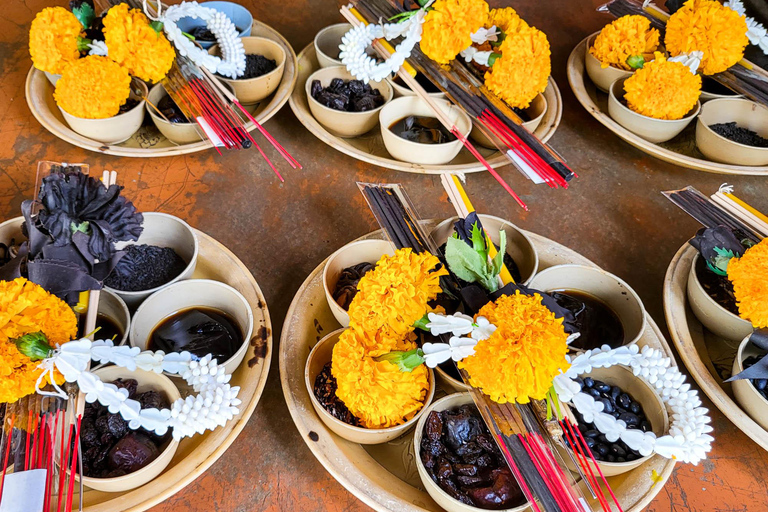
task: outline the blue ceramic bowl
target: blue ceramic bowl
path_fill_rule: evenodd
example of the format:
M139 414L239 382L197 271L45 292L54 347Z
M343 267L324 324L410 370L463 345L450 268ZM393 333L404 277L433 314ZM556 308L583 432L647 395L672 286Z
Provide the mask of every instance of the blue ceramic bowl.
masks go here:
M234 2L222 1L209 1L200 3L201 6L211 8L224 13L230 18L236 26L239 32L240 37L250 36L253 18L250 12L244 7ZM177 22L177 26L184 32L189 33L196 27L205 25L202 20L193 18L182 18ZM207 50L216 42L198 41L203 48Z

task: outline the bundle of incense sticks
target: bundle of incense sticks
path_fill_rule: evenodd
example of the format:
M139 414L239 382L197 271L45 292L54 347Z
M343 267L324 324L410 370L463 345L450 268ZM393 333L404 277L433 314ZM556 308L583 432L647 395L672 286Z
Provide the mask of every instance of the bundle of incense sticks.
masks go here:
M768 72L746 59L743 59L726 71L710 76L716 81L734 91L745 96L754 101L768 106ZM601 12L606 12L618 18L627 15L641 15L651 20L652 26L658 29L663 36L666 27L666 23L670 15L652 3L646 4L637 0L613 0L597 8Z
M736 201L732 193L725 194L721 193L725 199L724 204L711 199L693 187L689 186L683 189L662 192L663 195L688 214L707 228L714 228L718 226L724 226L730 228L741 238L747 238L756 243L766 236L757 228L743 220L744 216L736 207L729 206L729 202L733 202L750 212L753 216L767 224L765 216L742 201Z
M75 420L74 407L67 408L67 402L57 397L42 397L38 395L29 395L12 404L6 404L0 435L0 455L3 461L3 469L0 478L0 507L7 500L6 506L13 510L21 504L20 510L29 511L28 503L42 504L41 511L72 512L75 490L75 481L79 479L78 492L80 497L77 509L82 511L82 461L78 439L80 424L79 419ZM42 496L28 493L42 490Z
M558 440L553 438L550 429L544 428L541 419L534 410L532 405L498 404L492 401L478 389L471 387L470 392L477 408L495 439L520 487L535 512L546 511L582 512L592 510L572 475L568 472L553 446ZM426 250L438 255L436 244L426 235L411 203L402 188L396 185L383 185L360 183L360 188L374 214L387 235L397 248L409 247L418 252ZM599 501L605 512L610 512L610 507L592 467L597 467L593 457L591 467L586 457L572 458L584 478L588 478L586 486ZM580 432L576 427L572 440L585 444ZM622 510L606 481L603 477L602 484L608 488L617 508ZM455 280L455 275L443 276L446 281ZM468 383L468 375L461 369L462 378ZM445 335L443 341L448 342L449 335Z
M454 59L450 67L441 67L425 56L417 45L407 62L426 76L454 102L475 119L475 124L522 173L536 183L546 183L552 188L560 187L567 188L568 181L576 176L559 155L522 126L522 121L517 114L483 85L481 81L470 71L460 59ZM355 8L368 21L390 18L404 12L403 7L395 0L355 0Z

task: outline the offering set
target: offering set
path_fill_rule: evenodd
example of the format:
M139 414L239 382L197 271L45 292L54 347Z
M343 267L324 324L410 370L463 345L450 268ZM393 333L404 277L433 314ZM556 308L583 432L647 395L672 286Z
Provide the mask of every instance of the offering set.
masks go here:
M464 174L487 171L521 210L536 209L514 191L511 175L551 189L568 189L579 176L548 142L561 122L563 101L552 74L551 48L547 36L509 7L491 8L485 0L357 0L339 9L345 22L326 27L297 55L283 37L234 2L71 1L67 7L44 7L29 28L30 69L26 90L30 110L50 133L82 148L119 156L153 157L202 151L256 150L282 183L281 166L303 167L262 125L287 102L305 127L323 142L357 159L399 171L437 174L457 216L447 219L422 219L403 186L392 183L356 183L380 230L338 248L305 279L285 317L279 349L280 377L291 417L314 455L352 493L377 510L641 511L661 490L677 464L700 464L712 449L716 435L694 381L739 428L768 450L768 218L725 185L708 197L692 186L663 194L702 225L669 264L663 306L674 344L688 370L678 368L671 347L631 286L565 246L519 228L510 220L474 210ZM259 402L269 369L272 343L269 313L258 283L235 254L181 219L161 212L139 212L120 186L117 172L91 170L87 164L40 161L33 196L22 202L20 215L0 223L0 458L0 512L119 509L146 510L186 486L192 469L209 467L237 437ZM581 105L622 139L656 157L696 169L738 174L768 174L768 36L741 1L689 0L660 6L635 0L613 0L597 9L615 18L575 47L568 61L568 81ZM286 162L273 162L260 146L266 140Z

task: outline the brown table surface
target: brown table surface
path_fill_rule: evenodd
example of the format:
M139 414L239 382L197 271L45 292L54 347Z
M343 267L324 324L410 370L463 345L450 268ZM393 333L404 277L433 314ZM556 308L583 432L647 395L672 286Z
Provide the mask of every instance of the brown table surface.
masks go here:
M69 145L44 130L32 116L24 99L24 80L31 64L27 48L27 32L35 13L53 2L40 0L5 0L0 11L0 128L0 220L19 215L21 201L32 196L37 160L85 162L97 170L118 169L127 196L143 211L164 211L181 217L229 247L250 268L266 296L274 327L274 354L269 382L251 421L229 450L200 478L152 511L363 510L368 508L337 483L314 458L295 429L283 398L278 372L277 349L283 318L296 291L310 271L338 247L378 227L354 182L401 182L424 218L444 218L453 214L438 177L385 170L347 157L316 139L299 123L287 105L265 126L305 167L300 172L281 167L287 181L282 185L255 150L217 155L213 150L185 156L150 159L134 159L105 156ZM625 279L638 292L652 316L666 333L662 302L663 278L672 256L699 226L662 196L659 191L693 185L710 194L724 181L735 185L738 195L763 210L768 209L764 177L729 177L689 170L654 159L626 144L592 118L573 97L565 75L566 59L577 42L612 19L595 11L601 0L519 0L510 2L527 21L546 32L552 45L553 73L564 98L563 119L551 143L580 176L567 191L532 185L509 167L501 172L532 209L525 214L487 173L470 175L467 189L478 211L506 218L527 229L565 244ZM716 438L710 458L697 466L679 465L648 511L768 511L768 454L731 424L717 409L711 408ZM327 0L241 1L260 20L280 31L299 53L322 27L341 21L336 4ZM271 146L265 149L274 162L283 162Z

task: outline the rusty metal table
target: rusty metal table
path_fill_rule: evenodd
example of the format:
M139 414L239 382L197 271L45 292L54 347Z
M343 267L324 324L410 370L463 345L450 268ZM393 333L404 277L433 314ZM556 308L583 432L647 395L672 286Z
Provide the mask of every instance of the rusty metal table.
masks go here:
M24 80L30 65L26 36L33 16L53 0L4 0L0 16L0 183L0 220L18 214L21 201L32 195L38 159L88 163L96 169L118 169L127 194L144 211L159 210L186 218L192 225L212 235L235 252L252 271L266 295L275 327L274 340L279 340L281 322L296 290L310 271L339 246L377 227L354 183L359 180L403 183L423 217L444 217L454 214L437 177L394 172L362 164L326 146L303 128L287 106L265 126L305 165L302 171L284 170L286 182L281 185L255 150L218 155L212 151L185 156L155 159L129 159L99 155L68 145L45 131L33 118L24 100ZM593 11L601 0L504 0L515 7L526 20L546 32L552 45L554 75L561 87L564 103L563 120L551 143L580 175L569 190L553 190L529 184L510 167L501 172L532 209L524 214L488 174L470 175L467 189L479 211L491 213L571 247L629 282L638 291L653 318L663 327L662 284L666 268L678 248L699 226L660 195L660 191L692 184L711 194L725 179L721 176L683 169L652 158L621 141L591 117L575 100L565 78L565 62L571 50L584 36L597 30L610 19ZM365 506L345 490L317 463L294 427L284 403L277 368L274 360L269 384L247 428L223 457L189 487L155 508L153 512L284 510L366 510ZM751 512L768 510L768 455L715 410L711 410L716 437L710 459L697 466L680 465L649 511L730 511ZM321 27L340 21L336 4L327 0L239 0L260 20L279 30L299 51ZM768 210L765 178L729 178L740 196ZM265 150L274 162L283 162L271 146Z

